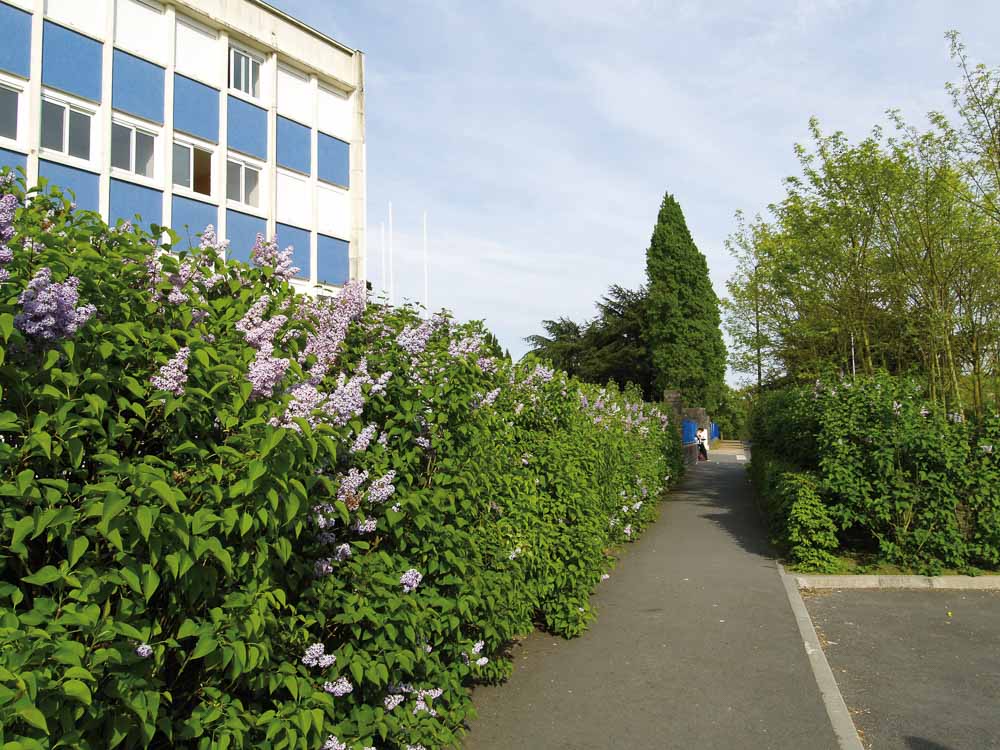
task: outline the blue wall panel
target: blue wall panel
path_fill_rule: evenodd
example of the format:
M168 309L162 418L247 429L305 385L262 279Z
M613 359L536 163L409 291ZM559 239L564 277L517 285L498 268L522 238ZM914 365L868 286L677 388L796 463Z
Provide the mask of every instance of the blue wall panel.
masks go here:
M289 246L293 246L293 265L299 267L301 271L297 274L297 278L309 279L311 270L310 255L311 236L310 231L285 224L276 224L278 246L282 250Z
M258 232L266 235L266 221L262 218L257 217L231 210L227 210L227 233L230 244L227 259L235 259L250 263L250 253L255 243Z
M174 128L212 142L219 142L219 91L213 88L181 75L175 73L174 92Z
M0 46L0 69L27 78L30 73L31 14L0 2L0 26L3 30L3 40Z
M162 221L162 195L160 191L120 180L112 179L110 186L110 209L109 224L114 226L119 218L134 222L136 213L141 217L141 226L148 228L153 224L161 225Z
M113 52L113 108L162 124L164 112L164 69L156 65L117 49Z
M267 115L266 110L248 103L236 97L228 96L227 125L228 148L266 160L267 156Z
M278 116L277 121L277 164L309 175L311 168L311 129L284 117Z
M349 144L341 140L318 132L318 175L319 179L338 185L349 187L350 160Z
M44 22L42 79L45 85L97 102L101 102L102 60L102 44L90 38L48 21Z
M350 263L349 258L349 242L320 234L318 238L317 259L317 282L324 283L342 285L349 280Z
M50 187L56 186L60 188L66 197L74 200L78 208L95 212L99 210L99 175L90 172L58 164L45 160L39 160L39 176L47 179ZM75 198L70 195L70 190L75 194Z
M15 172L15 176L20 176L16 174L16 168L26 169L26 155L17 152L5 149L0 149L0 170L4 167L8 167Z
M208 225L218 227L218 207L213 205L179 196L172 196L172 214L171 227L179 236L176 249L185 249L200 242L197 235L201 234Z
M692 420L684 419L682 422L682 444L690 444L696 442L696 435L698 427L697 423Z

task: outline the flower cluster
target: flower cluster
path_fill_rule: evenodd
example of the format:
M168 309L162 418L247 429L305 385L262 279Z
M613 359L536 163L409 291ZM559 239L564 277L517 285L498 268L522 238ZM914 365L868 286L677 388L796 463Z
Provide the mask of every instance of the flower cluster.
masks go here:
M333 665L336 661L336 656L332 654L325 654L325 646L321 643L313 643L306 651L301 660L304 665L313 667L326 668Z
M162 366L157 375L150 377L150 383L158 390L171 393L176 396L182 396L188 379L187 369L190 352L189 347L182 347L168 363Z
M337 697L341 697L350 693L353 692L353 685L347 678L342 676L333 682L326 681L323 686L324 691Z
M400 581L404 593L411 593L416 590L421 582L423 577L421 573L415 569L409 569L401 576Z
M277 234L269 243L262 234L258 233L250 255L252 262L259 267L272 269L275 277L286 280L293 278L299 273L300 268L292 266L294 249L291 245L284 250L279 250Z
M153 650L151 646L147 643L143 643L135 648L135 653L141 658L146 659L150 658L153 654Z
M396 474L395 470L390 470L387 474L374 481L368 490L368 499L373 504L384 504L395 492L395 486L391 483L394 481Z
M76 277L70 277L64 282L53 282L50 268L44 267L39 269L19 298L23 310L15 318L15 325L27 335L47 341L54 341L70 337L96 313L96 307L92 304L77 306L79 299L78 289L80 282Z
M0 197L0 282L8 281L10 275L8 270L3 267L13 261L13 252L7 244L13 237L15 233L13 222L15 213L20 204L16 195L9 193Z

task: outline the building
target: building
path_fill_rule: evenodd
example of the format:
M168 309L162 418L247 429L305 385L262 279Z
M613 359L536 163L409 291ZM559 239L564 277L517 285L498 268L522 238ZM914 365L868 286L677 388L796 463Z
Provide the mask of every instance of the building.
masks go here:
M365 276L366 185L363 56L259 0L0 0L0 165L24 168L30 186L41 177L75 192L78 207L97 211L110 223L140 215L143 223L169 226L182 236L180 247L188 246L208 223L231 242L230 256L246 260L258 232L295 247L295 264L301 268L299 286L338 285Z

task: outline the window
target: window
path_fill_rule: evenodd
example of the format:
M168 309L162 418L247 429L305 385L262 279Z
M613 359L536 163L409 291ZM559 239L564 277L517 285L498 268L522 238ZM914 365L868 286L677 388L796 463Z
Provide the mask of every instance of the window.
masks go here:
M0 136L12 140L17 140L18 136L18 119L19 91L15 89L0 85Z
M146 177L154 178L154 161L155 135L129 125L113 121L112 128L111 159L112 166Z
M43 99L42 104L41 131L41 147L83 159L89 160L91 155L91 130L92 114L58 102Z
M212 153L208 150L184 143L173 143L173 181L175 185L184 187L205 195L210 195L212 191Z
M260 75L261 61L248 53L232 47L230 53L230 87L258 99L260 95Z
M259 207L260 201L259 193L260 169L237 160L229 159L227 163L227 199L255 207Z

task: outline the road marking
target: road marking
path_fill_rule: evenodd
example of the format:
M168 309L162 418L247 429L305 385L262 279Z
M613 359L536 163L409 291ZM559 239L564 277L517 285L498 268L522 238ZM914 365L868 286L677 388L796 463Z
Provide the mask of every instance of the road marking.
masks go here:
M746 456L742 454L740 454L736 456L736 461L739 462L746 461Z
M810 616L801 597L796 579L786 573L782 565L778 564L778 571L782 580L791 608L795 616L807 655L834 731L837 737L841 750L864 750L855 726L828 662L822 649Z

